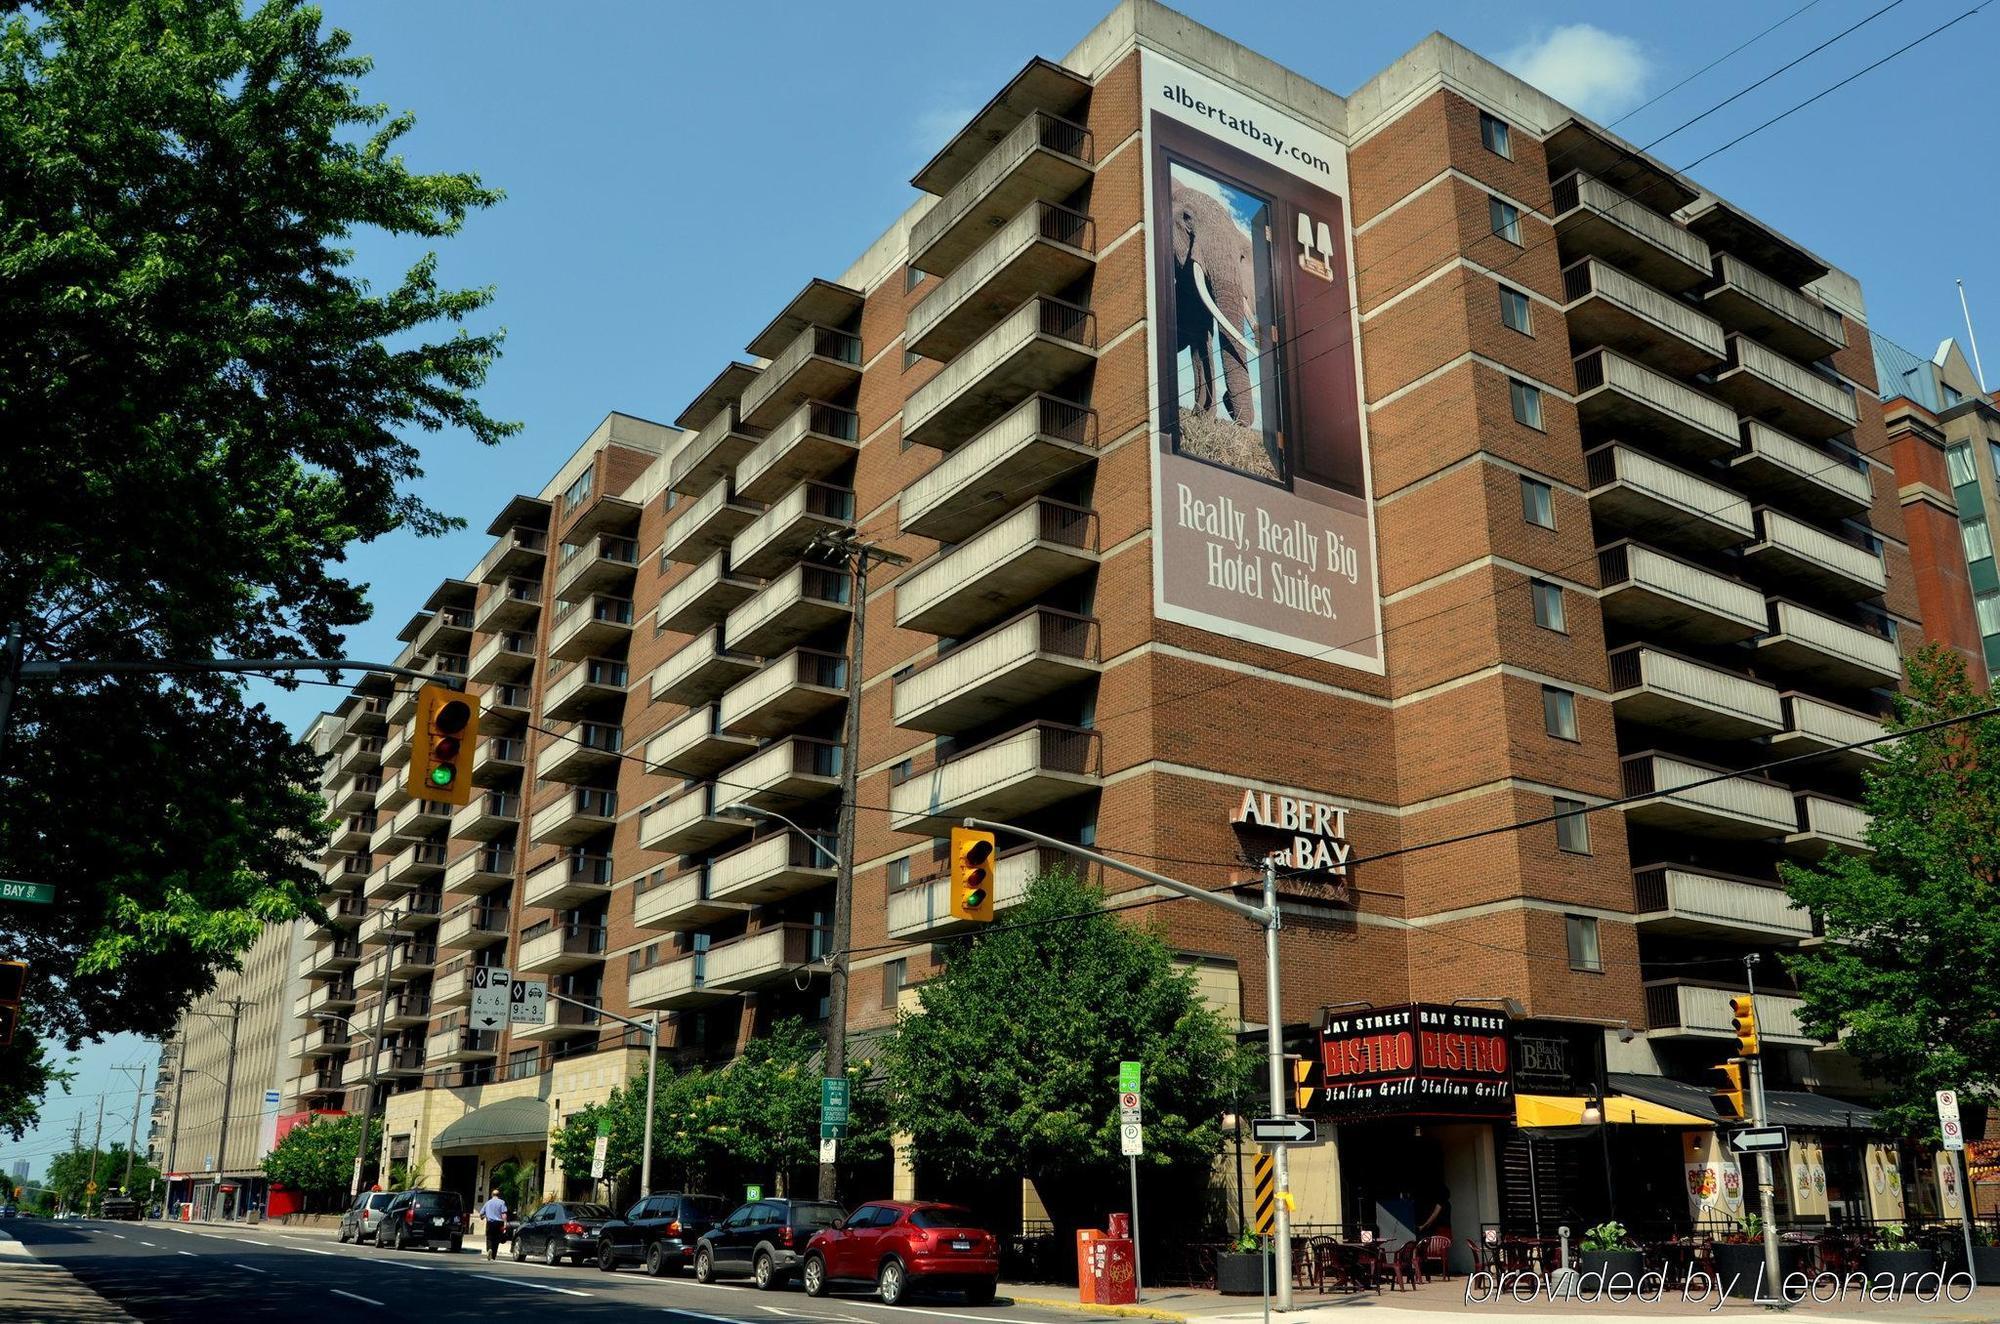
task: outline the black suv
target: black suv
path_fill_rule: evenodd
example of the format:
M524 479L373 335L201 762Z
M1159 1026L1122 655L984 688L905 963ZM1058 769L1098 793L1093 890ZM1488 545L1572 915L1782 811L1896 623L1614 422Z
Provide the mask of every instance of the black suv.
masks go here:
M466 1228L465 1210L462 1198L457 1192L419 1189L398 1193L383 1215L376 1232L375 1245L401 1250L413 1248L429 1249L433 1244L444 1243L453 1253L461 1250Z
M137 1221L142 1218L142 1208L137 1200L124 1196L114 1195L105 1197L101 1205L100 1216L104 1219Z
M770 1290L781 1286L799 1269L806 1246L816 1231L838 1225L845 1213L841 1205L825 1202L787 1199L764 1199L743 1205L698 1239L693 1270L697 1281L707 1283L719 1277L749 1273L759 1288Z
M652 1277L678 1271L693 1261L697 1239L722 1221L728 1206L718 1197L669 1193L645 1197L634 1203L621 1217L606 1223L598 1231L598 1264L607 1273L626 1263L640 1263Z

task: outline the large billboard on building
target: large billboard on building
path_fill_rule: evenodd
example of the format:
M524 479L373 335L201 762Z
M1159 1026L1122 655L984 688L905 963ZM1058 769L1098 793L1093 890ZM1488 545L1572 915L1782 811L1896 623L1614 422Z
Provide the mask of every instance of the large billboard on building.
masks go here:
M1162 618L1379 674L1383 671L1378 585L1360 368L1345 149L1326 132L1148 49L1142 53L1145 178L1151 278L1148 287L1153 438L1155 611Z

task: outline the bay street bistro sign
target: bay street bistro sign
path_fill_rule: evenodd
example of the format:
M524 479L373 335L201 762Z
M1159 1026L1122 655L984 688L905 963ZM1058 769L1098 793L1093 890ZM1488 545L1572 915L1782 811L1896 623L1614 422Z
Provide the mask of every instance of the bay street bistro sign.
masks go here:
M1346 808L1329 803L1246 788L1231 820L1247 851L1256 858L1274 857L1279 871L1293 877L1307 877L1334 887L1337 899L1346 900L1352 847L1347 838Z
M1510 1020L1502 1013L1461 1006L1412 1004L1329 1014L1319 1034L1320 1086L1307 1111L1344 1119L1395 1117L1487 1117L1511 1115L1513 1050Z

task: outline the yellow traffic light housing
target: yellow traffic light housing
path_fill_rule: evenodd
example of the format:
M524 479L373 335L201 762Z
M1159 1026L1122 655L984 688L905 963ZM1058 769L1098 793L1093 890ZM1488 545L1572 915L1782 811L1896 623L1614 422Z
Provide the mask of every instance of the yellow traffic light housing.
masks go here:
M1727 1081L1726 1087L1711 1094L1711 1101L1719 1113L1726 1118L1745 1119L1749 1116L1745 1103L1742 1064L1730 1062L1719 1065L1713 1069L1724 1075Z
M28 967L24 961L0 961L0 1046L12 1044L20 1020Z
M413 798L457 806L468 804L472 795L471 762L478 726L478 700L473 696L434 683L419 690L411 742L411 756L406 775L406 789Z
M949 911L954 918L972 922L989 923L996 917L993 876L996 839L992 832L954 826L950 836L951 886Z
M1294 1093L1295 1111L1301 1113L1306 1111L1318 1090L1311 1082L1315 1064L1312 1058L1301 1055L1287 1055Z
M1759 1056L1760 1048L1754 1001L1750 995L1740 995L1730 998L1733 1030L1739 1045L1739 1055L1745 1058Z

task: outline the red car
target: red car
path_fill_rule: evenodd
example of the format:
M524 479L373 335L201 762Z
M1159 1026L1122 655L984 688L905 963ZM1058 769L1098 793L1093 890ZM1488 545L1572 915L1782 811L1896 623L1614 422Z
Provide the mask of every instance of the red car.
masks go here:
M817 1232L809 1241L800 1276L806 1293L814 1298L826 1295L835 1282L871 1282L884 1304L896 1305L914 1291L929 1289L963 1290L970 1305L986 1305L994 1300L999 1268L997 1241L964 1208L941 1203L881 1201L861 1205L837 1226Z

